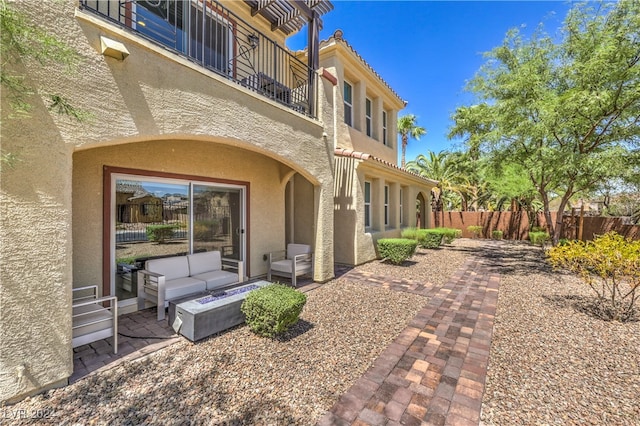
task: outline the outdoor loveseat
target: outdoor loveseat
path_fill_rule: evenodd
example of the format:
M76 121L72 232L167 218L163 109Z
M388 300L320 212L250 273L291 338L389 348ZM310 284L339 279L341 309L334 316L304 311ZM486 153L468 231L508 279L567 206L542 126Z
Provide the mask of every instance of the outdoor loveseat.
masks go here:
M165 319L165 310L169 301L190 295L213 290L244 281L242 261L232 259L222 258L219 250L200 253L149 260L145 264L145 269L138 271L138 309L144 309L146 300L158 306L157 321Z

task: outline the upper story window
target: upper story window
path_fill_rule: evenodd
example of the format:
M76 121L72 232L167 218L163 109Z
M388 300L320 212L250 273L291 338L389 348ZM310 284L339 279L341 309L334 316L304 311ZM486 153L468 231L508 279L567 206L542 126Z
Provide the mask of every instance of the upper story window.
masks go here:
M344 116L345 114L344 120L347 125L353 126L353 90L351 84L345 81L344 84L344 92L343 96L344 100Z
M388 145L388 135L387 128L388 130L387 123L387 111L383 111L382 114L382 141L384 145Z
M372 103L371 99L367 98L366 97L365 106L365 114L366 134L367 136L372 137Z
M371 227L371 182L365 180L364 193L364 222L365 228Z

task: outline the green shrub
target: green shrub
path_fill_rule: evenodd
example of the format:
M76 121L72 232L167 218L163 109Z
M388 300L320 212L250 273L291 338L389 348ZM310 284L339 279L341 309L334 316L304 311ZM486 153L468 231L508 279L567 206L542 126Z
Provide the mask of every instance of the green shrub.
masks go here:
M572 272L577 273L582 279L597 294L596 314L605 319L620 321L627 321L632 320L636 317L637 309L634 305L639 296L640 290L640 242L627 239L613 231L596 238L592 242L571 241L547 250L548 261L556 268L565 268Z
M149 241L155 241L159 243L164 243L166 239L172 238L175 228L176 230L176 225L148 225L146 228L146 234Z
M534 226L531 227L531 232L537 233L542 232L546 232L546 227Z
M442 233L436 230L432 229L420 229L418 232L418 242L421 247L431 249L439 247L442 243L443 235Z
M496 230L492 231L492 238L495 239L501 240L503 237L503 231L499 230Z
M418 243L415 239L401 238L389 238L385 239L381 239L377 241L377 245L379 254L382 259L385 259L395 264L400 264L411 257L415 253Z
M285 331L291 326L297 323L300 314L306 302L306 295L290 287L278 283L274 283L265 287L252 291L246 297L241 306L241 310L244 314L246 318L246 322L254 333L266 337L272 337Z
M408 239L412 239L417 240L418 238L418 229L414 227L409 227L411 228L406 228L402 230L401 234L401 238Z
M483 232L483 227L478 225L472 225L467 227L467 230L471 233L473 238L477 237L481 237Z
M455 239L460 237L462 232L461 230L450 228L439 227L432 230L434 231L442 234L443 242L444 244L448 244L452 243Z
M545 242L549 240L550 239L550 235L546 232L535 232L531 231L533 232L529 232L529 238L532 244L537 245L543 246Z

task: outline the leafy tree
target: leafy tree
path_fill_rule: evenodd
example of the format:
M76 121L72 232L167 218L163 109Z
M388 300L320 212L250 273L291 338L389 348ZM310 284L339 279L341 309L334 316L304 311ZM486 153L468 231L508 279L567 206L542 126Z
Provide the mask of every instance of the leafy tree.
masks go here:
M477 105L458 108L450 136L467 136L470 147L481 148L493 161L519 164L526 171L542 202L549 232L556 244L562 231L562 213L574 195L592 190L602 181L618 176L628 165L625 160L631 151L640 144L640 54L640 2L634 0L614 3L602 3L595 9L589 4L581 4L572 9L565 19L562 39L558 43L540 29L528 40L524 40L517 30L510 30L503 44L487 54L488 60L467 88L476 94L481 102ZM556 223L551 221L550 200L554 193L560 199Z
M40 88L32 86L26 77L28 66L38 66L55 65L60 66L69 71L75 68L79 61L79 55L62 41L34 25L12 5L5 0L0 0L0 84L3 92L2 96L7 99L10 109L2 119L11 119L28 118L33 107L28 98L37 93ZM63 96L58 93L46 93L42 95L49 101L49 109L57 113L71 117L79 121L84 121L92 116L88 113L75 107ZM15 153L3 152L0 155L0 171L2 166L12 167L20 160Z
M402 142L402 151L401 164L402 168L405 168L405 162L406 148L408 144L409 137L418 140L422 136L426 134L426 130L424 128L417 125L417 117L412 114L401 116L398 120L397 126L399 135L401 136Z

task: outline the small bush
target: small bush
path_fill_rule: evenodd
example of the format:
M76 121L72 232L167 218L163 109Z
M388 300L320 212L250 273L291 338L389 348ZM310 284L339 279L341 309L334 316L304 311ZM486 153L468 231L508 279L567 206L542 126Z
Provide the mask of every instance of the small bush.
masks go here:
M160 243L164 243L165 241L173 236L174 230L177 227L174 225L148 225L146 228L146 234L149 241L154 241Z
M542 232L546 232L546 227L534 226L533 227L532 225L530 233L531 232L537 233Z
M420 229L418 232L418 241L419 245L423 248L433 249L438 247L442 244L443 234L435 229Z
M579 275L582 279L597 294L597 309L595 313L602 318L609 320L624 321L633 320L637 315L637 307L634 306L640 292L640 241L632 241L612 231L589 242L573 241L552 248L547 251L548 260L556 268L565 268Z
M411 257L415 252L418 244L417 240L404 238L388 238L378 240L377 244L380 257L389 261L395 264L400 264Z
M472 225L467 227L467 231L471 232L474 239L476 237L481 237L483 232L483 227L478 225Z
M402 230L401 234L401 238L408 239L412 239L417 240L418 238L418 229L414 227L410 227L412 228L406 228Z
M441 228L436 228L432 230L434 231L442 234L443 243L448 244L452 243L455 239L460 237L462 232L462 231L457 229L440 227Z
M241 310L244 314L246 318L246 322L254 333L266 337L272 337L285 331L291 326L297 323L300 314L306 302L306 295L288 286L276 283L250 292L241 305Z
M496 230L492 231L492 238L495 239L501 240L503 237L503 231L499 230Z
M546 232L535 232L531 231L533 232L529 232L529 238L532 244L537 245L543 246L545 242L546 242L550 239L550 235Z

